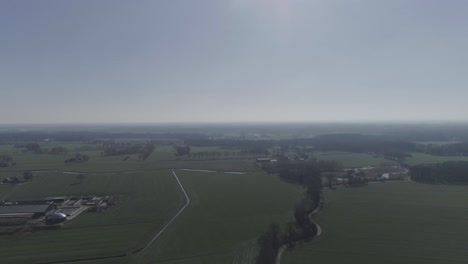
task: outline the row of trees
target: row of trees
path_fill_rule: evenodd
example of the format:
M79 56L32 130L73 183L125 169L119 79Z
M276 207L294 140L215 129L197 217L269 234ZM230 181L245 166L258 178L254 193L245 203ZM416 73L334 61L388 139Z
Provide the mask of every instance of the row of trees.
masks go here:
M65 160L65 163L81 163L85 162L89 160L89 158L88 156L81 153L77 153L72 157L70 158Z
M175 156L177 157L186 156L190 156L191 154L191 150L190 146L186 145L182 146L176 145L174 146Z
M442 183L446 182L451 183L468 183L468 161L451 161L438 164L425 164L413 166L410 170L411 178L415 181L433 183Z
M468 156L468 143L453 143L455 144L439 145L440 146L434 145L428 145L427 147L427 151L425 151L429 154L443 156Z
M14 161L12 156L7 154L1 154L0 157L0 167L7 167L12 166L16 164Z
M274 163L275 169L279 176L283 179L301 184L307 187L304 197L294 208L294 221L289 223L282 232L277 224L273 223L265 234L261 236L258 241L260 250L256 260L256 264L271 264L275 263L281 245L286 245L291 247L299 241L314 237L317 233L317 227L310 218L313 211L320 206L322 194L321 171L331 168L329 163L326 167L321 167L321 163L314 161L285 161Z
M410 156L410 152L424 152L425 148L423 144L418 144L406 141L396 140L387 137L371 135L351 134L328 134L310 138L287 139L281 140L250 140L228 139L202 139L186 140L185 143L189 145L206 147L211 146L216 146L227 149L241 149L245 151L250 151L259 154L269 154L268 150L277 148L280 154L290 151L297 152L297 148L306 146L311 151L317 150L326 151L342 151L368 153L373 153L391 158L396 160L401 161Z
M18 148L22 148L26 151L31 152L37 154L50 154L54 155L67 154L71 152L69 149L62 146L58 146L50 148L45 148L39 144L37 143L28 143L26 144L17 144L14 146ZM83 151L94 150L95 148L91 146L79 146L81 147L74 148L73 151L80 152L78 151Z
M268 156L268 153L263 153L265 152L260 153L249 151L239 151L235 152L231 151L198 151L200 152L195 152L190 155L191 157L199 159L211 159L232 158L253 158L264 157Z
M139 154L139 158L142 160L146 160L153 152L155 148L155 147L154 143L150 143L152 142L145 144L142 148Z
M104 141L99 148L103 156L108 156L127 155L138 154L140 159L146 160L151 154L155 150L155 146L153 142L139 143L119 142L111 141Z

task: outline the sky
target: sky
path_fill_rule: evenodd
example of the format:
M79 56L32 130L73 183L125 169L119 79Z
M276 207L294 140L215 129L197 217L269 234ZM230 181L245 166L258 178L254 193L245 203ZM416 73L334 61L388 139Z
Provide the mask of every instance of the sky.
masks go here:
M468 102L468 0L242 0L126 0L64 0L0 0L0 124L45 123L167 123L190 122L256 122L413 121L468 121Z

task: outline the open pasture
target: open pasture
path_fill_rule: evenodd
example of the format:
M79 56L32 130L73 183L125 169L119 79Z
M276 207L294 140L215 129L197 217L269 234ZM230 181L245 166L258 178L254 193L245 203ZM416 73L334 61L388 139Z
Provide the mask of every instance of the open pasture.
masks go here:
M407 181L398 182L370 184L365 187L353 187L349 188L341 187L334 191L325 190L325 207L319 214L317 219L322 228L323 233L318 239L301 245L286 254L283 259L282 263L289 264L297 264L317 262L334 264L335 263L419 263L423 264L438 263L466 263L466 249L468 245L468 230L466 226L468 219L468 186L452 186L421 184Z
M261 173L253 173L241 175L218 173L183 171L176 171L177 174L184 185L191 199L191 204L166 232L148 251L143 254L143 264L153 259L157 262L174 264L229 263L254 263L257 252L256 245L256 240L268 227L273 221L283 226L292 219L294 204L298 202L303 194L303 190L300 186L283 182L275 176Z
M24 184L16 185L2 185L0 189L0 196L4 199L20 199L43 198L49 196L74 195L113 195L118 197L117 205L101 213L84 213L60 229L35 231L34 232L24 231L11 236L6 235L0 236L0 243L5 246L0 247L0 258L7 263L36 263L84 258L103 257L126 254L143 247L151 238L183 204L184 200L177 184L170 171L127 174L115 174L111 175L95 174L86 175L82 183L76 180L76 175L46 172L36 173L33 180Z
M396 164L396 162L385 158L364 153L338 152L340 151L317 151L312 153L314 157L320 160L326 160L337 161L343 164L345 168L359 167L370 166L376 166L385 165Z

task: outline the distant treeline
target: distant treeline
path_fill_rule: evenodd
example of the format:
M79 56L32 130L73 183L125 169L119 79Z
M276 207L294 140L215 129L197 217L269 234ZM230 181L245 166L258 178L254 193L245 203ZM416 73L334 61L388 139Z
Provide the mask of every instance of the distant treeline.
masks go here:
M316 149L325 151L332 150L355 152L368 152L394 155L395 153L408 152L416 152L423 151L424 149L423 145L410 142L393 140L385 138L385 137L368 135L350 134L331 134L327 135L322 135L313 139L313 144Z
M438 164L426 164L418 165L411 167L410 172L411 178L415 181L433 183L468 183L468 161L451 161Z
M140 159L145 160L149 157L154 150L155 146L153 142L139 143L118 142L112 141L104 141L98 148L103 156L108 156L127 155L138 154Z
M71 150L67 148L60 146L52 147L50 148L39 145L41 144L35 143L28 143L24 144L15 144L14 146L17 148L23 149L25 151L31 152L37 154L52 154L54 155L67 154L74 151L75 152L86 151L95 150L96 148L97 147L89 146L84 146L76 147Z
M7 154L1 154L0 157L0 167L7 167L15 165L15 163L12 156L11 156Z
M427 147L427 151L425 151L429 154L443 156L468 156L468 143L452 143L454 144L440 145L428 145Z
M284 161L275 163L274 162L275 170L281 178L306 186L307 190L303 199L294 207L294 221L289 223L283 230L276 224L272 223L270 227L264 235L262 235L258 241L259 247L259 253L256 260L256 264L270 264L275 263L279 249L283 245L287 245L291 247L297 242L303 240L313 238L317 233L317 227L310 218L313 211L320 206L322 193L321 172L326 168L316 161ZM331 168L329 163L326 167L327 169Z
M274 140L253 140L231 139L189 139L184 141L187 145L199 147L213 147L215 146L228 149L265 149L270 148L278 144L278 141Z
M299 148L307 148L312 151L338 151L366 153L381 155L394 160L401 161L408 157L414 152L443 156L468 156L468 143L456 143L444 145L426 145L407 141L392 139L391 137L371 135L351 134L327 134L311 138L305 138L282 140L246 140L224 139L192 139L184 141L187 145L205 147L212 146L216 146L227 149L241 149L255 154L267 153L269 149L275 148L279 149L278 153L282 153Z
M373 153L396 158L401 159L408 157L410 152L424 152L425 146L421 144L403 141L394 140L380 136L353 134L328 134L310 138L305 138L282 140L245 140L223 139L207 139L187 140L184 142L188 145L201 147L216 146L228 149L240 149L254 151L257 153L263 153L268 149L275 147L280 148L282 153L296 147L310 147L314 150L325 151L343 151L352 152Z
M23 142L35 142L42 141L45 139L49 139L57 141L75 142L92 141L98 139L126 139L165 140L175 140L198 139L208 138L205 135L193 133L129 133L99 132L77 131L50 132L34 131L30 131L26 132L0 132L0 144Z

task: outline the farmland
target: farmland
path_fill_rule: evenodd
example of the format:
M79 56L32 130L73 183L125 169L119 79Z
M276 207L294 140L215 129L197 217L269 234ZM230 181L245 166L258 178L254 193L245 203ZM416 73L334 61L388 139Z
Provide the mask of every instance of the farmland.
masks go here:
M440 163L448 161L468 161L468 157L466 156L436 156L427 154L419 153L411 153L412 157L407 158L406 161L409 165L423 164L428 163Z
M0 242L9 246L0 248L0 257L9 263L41 263L85 259L91 259L82 263L146 263L193 264L212 263L253 264L259 250L258 239L274 221L283 229L293 218L295 206L303 197L305 189L299 185L284 181L275 175L266 174L254 163L253 154L239 149L214 146L192 147L191 152L199 155L174 156L174 147L167 143L157 145L144 160L138 154L104 155L96 143L41 142L41 148L46 151L36 153L11 145L0 145L0 153L12 156L15 162L14 166L0 168L0 177L22 177L23 171L30 170L35 174L32 180L16 185L0 184L0 200L38 199L50 196L93 195L117 197L117 205L103 212L88 212L65 224L61 229L33 231L26 228L10 236L11 227L0 227ZM403 257L415 264L429 258L429 263L445 258L457 260L459 253L451 243L458 243L464 246L461 236L466 234L462 232L447 244L453 252L445 253L420 243L433 239L447 239L445 230L454 234L455 230L437 228L421 235L426 228L448 225L452 228L462 228L453 217L441 217L448 214L464 221L468 218L465 187L425 185L408 182L371 184L366 187L345 188L341 187L334 191L325 190L325 206L318 216L324 232L320 238L286 253L283 258L284 263L303 263L316 258L326 263L358 261L386 254L389 264ZM397 163L380 154L314 150L306 154L311 158L340 162L345 168L369 166L375 167L365 170L367 177L401 170ZM435 156L413 152L405 161L409 164L462 160L466 157ZM191 200L190 204L146 250L140 251L173 217L187 201L171 171L176 172ZM77 152L90 158L84 162L64 162ZM51 154L48 150L61 147L69 149L68 153ZM423 257L426 248L438 254ZM345 172L339 169L333 175L344 178ZM366 255L359 254L359 248L366 248ZM291 151L293 159L301 153ZM337 248L341 254L335 254Z
M312 153L315 158L322 160L330 160L337 161L343 164L344 167L355 167L374 166L378 166L384 164L388 165L389 164L396 164L395 162L381 157L363 153L342 152L336 151L317 151Z
M299 186L282 182L278 178L259 173L239 175L220 173L210 173L183 171L178 171L179 178L183 181L190 196L193 197L191 205L159 241L145 254L144 259L166 260L166 263L235 263L236 258L241 263L253 263L256 252L256 240L266 229L272 221L283 224L291 220L292 212L294 205L302 196L302 190Z
M323 233L318 239L301 245L286 254L282 263L291 264L310 263L310 261L328 263L465 263L468 231L465 227L468 220L468 186L451 186L420 184L412 182L396 182L381 184L372 184L366 187L356 188L339 188L334 191L326 190L325 195L326 205L317 218L322 227Z
M37 198L59 195L92 194L109 194L119 196L119 203L116 207L102 213L85 213L72 221L61 229L31 232L23 232L10 236L0 236L1 243L9 246L0 248L0 257L9 263L36 263L81 258L103 257L107 256L125 254L142 247L150 238L152 233L155 233L180 206L183 201L174 179L171 174L165 171L150 173L103 175L87 175L81 184L76 184L75 175L70 175L58 173L36 173L35 179L30 182L17 186L1 185L1 196L5 199L14 199Z
M172 147L162 147L144 162L133 155L128 160L121 156L103 156L94 150L83 152L90 157L86 163L68 164L63 162L69 155L34 154L3 144L0 151L12 155L16 162L15 166L1 169L0 177L20 176L24 170L32 170L34 175L32 180L20 185L0 185L0 199L36 199L51 196L74 195L112 195L119 198L116 206L101 213L84 213L60 229L36 231L32 232L24 230L13 235L1 235L0 242L9 246L0 248L0 257L9 263L38 263L80 259L117 257L109 259L87 261L91 263L138 263L164 260L170 263L218 263L224 261L243 263L253 263L257 253L256 240L268 227L272 221L283 224L291 219L294 205L302 196L303 191L300 186L283 182L275 176L261 173L251 159L189 160L174 158ZM192 201L190 205L149 249L137 254L133 253L145 245L185 203L185 199L170 170L187 168L220 171L212 173L176 170ZM84 179L80 181L68 171L84 173ZM227 174L231 171L244 171L248 174ZM69 149L71 144L64 143Z

